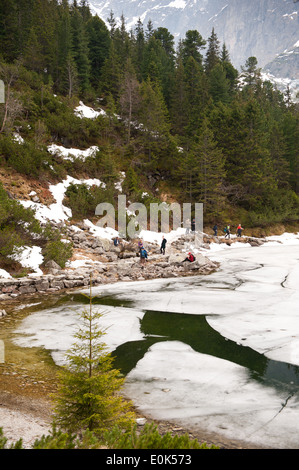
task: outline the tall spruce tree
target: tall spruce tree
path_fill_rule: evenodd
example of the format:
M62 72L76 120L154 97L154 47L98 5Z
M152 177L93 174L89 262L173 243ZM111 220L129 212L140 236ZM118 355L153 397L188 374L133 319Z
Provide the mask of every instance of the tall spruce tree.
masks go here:
M210 73L213 68L220 62L220 43L213 27L211 34L211 35L208 39L208 43L204 64L206 73Z
M104 22L96 15L88 19L86 28L88 39L89 60L90 64L90 80L93 87L97 89L99 85L99 80L101 73L102 68L107 57L109 52L111 41L109 32Z

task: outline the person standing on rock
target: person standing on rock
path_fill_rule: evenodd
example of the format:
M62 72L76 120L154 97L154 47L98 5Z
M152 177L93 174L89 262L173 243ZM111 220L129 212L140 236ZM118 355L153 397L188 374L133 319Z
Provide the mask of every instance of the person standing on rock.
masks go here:
M143 246L142 246L140 250L140 262L143 266L147 260L148 255L147 252Z
M119 237L116 237L114 240L114 246L117 247L119 246L120 242Z
M213 228L214 234L214 236L217 236L218 232L218 227L216 223Z
M241 225L241 223L240 223L237 228L237 237L241 237L242 235L242 230L244 230Z
M225 234L225 238L231 239L230 238L230 225L227 225L224 229Z
M162 237L162 241L160 249L161 254L165 255L166 245L167 241L163 235Z

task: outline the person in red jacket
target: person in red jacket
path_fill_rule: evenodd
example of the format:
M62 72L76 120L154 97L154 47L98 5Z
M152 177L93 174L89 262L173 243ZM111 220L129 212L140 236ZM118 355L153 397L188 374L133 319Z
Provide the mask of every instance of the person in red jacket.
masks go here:
M188 258L187 256L184 261L193 262L195 261L195 257L190 251L188 254Z
M243 229L240 223L237 228L237 237L241 237L242 235L242 231Z

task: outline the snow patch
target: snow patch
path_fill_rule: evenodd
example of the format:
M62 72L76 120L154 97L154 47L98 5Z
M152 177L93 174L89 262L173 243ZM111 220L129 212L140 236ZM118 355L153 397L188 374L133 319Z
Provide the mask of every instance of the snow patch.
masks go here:
M83 118L96 119L98 116L107 114L102 110L100 111L96 111L92 108L88 106L84 105L85 104L81 101L80 100L78 108L77 106L74 111L76 116Z
M53 145L48 146L48 152L52 154L53 155L58 155L62 157L63 159L72 161L77 158L82 159L80 160L84 161L89 157L94 157L99 149L99 147L95 146L93 146L85 150L81 150L76 148L67 148L55 144L51 144Z

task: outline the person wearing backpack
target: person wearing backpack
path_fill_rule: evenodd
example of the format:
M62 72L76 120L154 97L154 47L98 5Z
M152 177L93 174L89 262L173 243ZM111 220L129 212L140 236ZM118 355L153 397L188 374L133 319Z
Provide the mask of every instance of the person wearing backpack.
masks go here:
M147 252L143 246L142 246L140 250L140 262L143 266L144 265L146 261L148 256Z
M224 229L225 234L225 238L230 238L230 225L227 225Z

